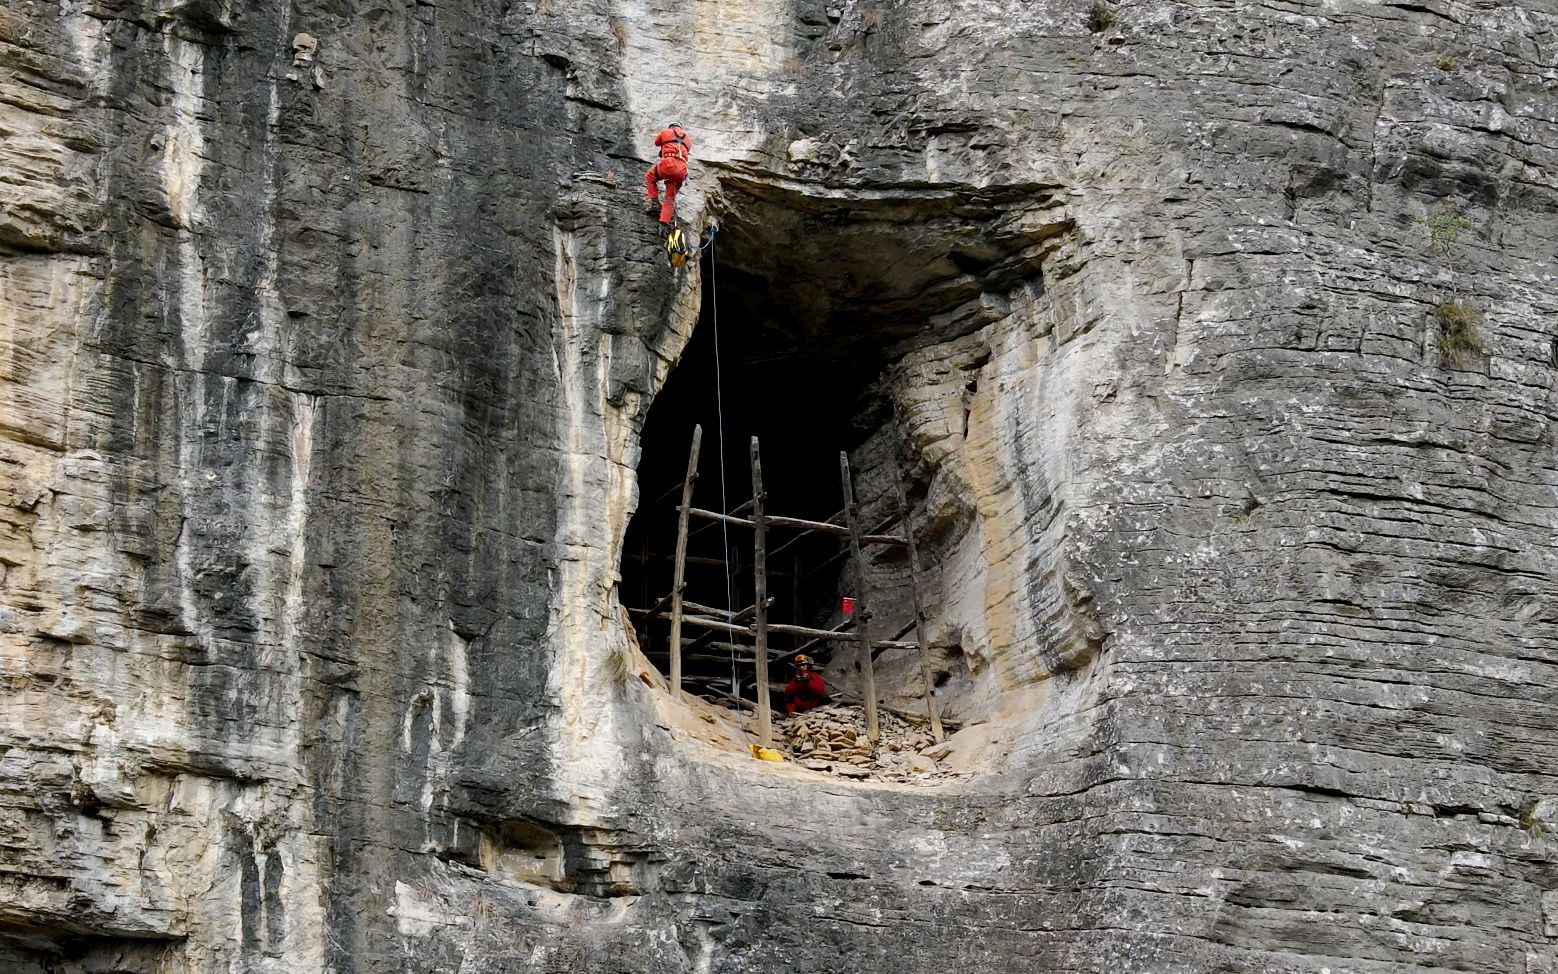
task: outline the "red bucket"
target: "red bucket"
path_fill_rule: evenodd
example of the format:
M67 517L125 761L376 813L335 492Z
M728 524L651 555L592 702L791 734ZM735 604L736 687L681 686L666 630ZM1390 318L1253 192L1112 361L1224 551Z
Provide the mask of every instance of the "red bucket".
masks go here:
M851 597L843 597L841 601L841 609L842 615L845 620L851 619L853 614L855 603L855 599Z

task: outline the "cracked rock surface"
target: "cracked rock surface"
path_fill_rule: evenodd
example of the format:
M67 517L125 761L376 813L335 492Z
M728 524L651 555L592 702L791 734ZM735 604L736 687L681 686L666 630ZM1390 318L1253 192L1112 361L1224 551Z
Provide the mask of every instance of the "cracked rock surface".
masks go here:
M1125 1L1096 16L1081 0L642 0L404 2L10 0L0 17L0 970L22 974L879 971L1403 973L1424 970L1549 974L1558 969L1558 470L1553 455L1558 344L1558 18L1544 3ZM682 218L721 218L730 260L883 360L852 457L867 521L878 523L899 477L912 483L945 708L978 772L934 788L884 787L756 762L653 678L613 680L609 658L634 651L614 588L644 415L698 320L701 266L670 274L638 195L653 132L675 116L698 144ZM916 706L917 659L883 656L883 696L906 713ZM883 629L903 629L904 581L880 565Z

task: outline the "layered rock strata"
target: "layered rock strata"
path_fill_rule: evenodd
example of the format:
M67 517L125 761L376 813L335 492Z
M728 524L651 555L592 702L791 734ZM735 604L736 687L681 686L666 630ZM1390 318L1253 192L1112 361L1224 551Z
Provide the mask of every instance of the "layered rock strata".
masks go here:
M1554 369L1558 29L1540 4L1075 2L368 2L22 0L0 9L0 470L0 969L29 972L730 971L1554 971L1558 917L1554 716ZM888 351L877 394L891 414L854 451L868 510L906 475L925 538L948 712L968 722L982 773L946 786L881 788L753 762L715 722L607 664L631 648L614 590L621 534L634 507L638 428L699 314L699 273L670 274L635 195L650 136L673 113L700 146L682 216L718 215L747 271L817 293L817 328L861 331ZM912 673L886 661L888 696L912 696Z

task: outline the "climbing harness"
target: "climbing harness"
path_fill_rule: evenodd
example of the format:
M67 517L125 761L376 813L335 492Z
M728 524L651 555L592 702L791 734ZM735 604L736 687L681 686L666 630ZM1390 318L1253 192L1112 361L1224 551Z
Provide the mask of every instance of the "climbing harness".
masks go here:
M673 124L664 130L672 133L672 143L666 144L673 144L677 147L672 153L673 157L685 162L690 161L690 149L685 130L679 124ZM667 155L662 144L661 151L662 158Z

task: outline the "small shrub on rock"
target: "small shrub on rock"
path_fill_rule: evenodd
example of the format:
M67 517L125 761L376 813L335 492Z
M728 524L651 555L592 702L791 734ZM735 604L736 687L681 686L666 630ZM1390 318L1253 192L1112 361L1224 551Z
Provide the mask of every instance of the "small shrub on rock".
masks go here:
M1417 218L1428 229L1431 243L1435 250L1443 256L1450 256L1462 232L1473 228L1475 223L1453 204L1446 202L1436 212Z
M632 662L627 651L619 647L612 650L606 660L608 676L613 684L620 686L626 685L632 672Z
M1533 837L1540 837L1546 830L1546 824L1541 818L1539 814L1540 803L1535 798L1527 801L1522 808L1519 820L1521 828Z
M1439 334L1436 344L1445 361L1450 364L1458 364L1470 356L1484 352L1478 329L1484 318L1483 312L1459 299L1453 299L1436 306L1433 312L1439 327Z
M1087 20L1087 25L1090 32L1096 34L1106 32L1116 25L1118 17L1114 4L1106 0L1094 0L1090 9Z

